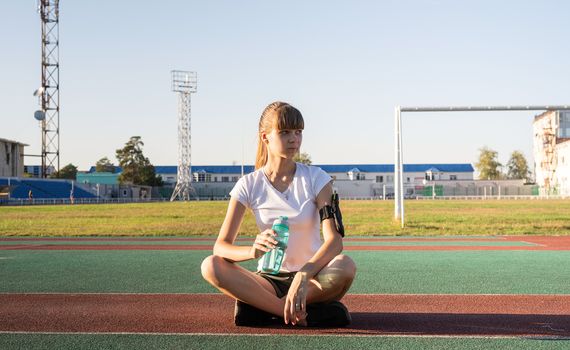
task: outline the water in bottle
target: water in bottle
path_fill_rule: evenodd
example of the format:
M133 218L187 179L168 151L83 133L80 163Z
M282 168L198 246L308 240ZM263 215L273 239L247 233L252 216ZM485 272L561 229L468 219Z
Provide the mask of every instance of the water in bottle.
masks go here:
M272 228L276 233L278 235L274 238L278 241L275 248L265 254L262 259L261 270L263 273L278 274L280 270L285 252L288 242L289 233L288 216L281 216L274 221Z

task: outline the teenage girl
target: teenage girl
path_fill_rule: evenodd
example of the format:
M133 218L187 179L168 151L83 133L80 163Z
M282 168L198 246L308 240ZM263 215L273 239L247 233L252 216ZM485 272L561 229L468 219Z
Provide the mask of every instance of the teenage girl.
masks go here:
M342 253L343 247L342 236L337 230L334 217L320 220L319 209L330 205L333 193L331 177L318 167L304 165L293 160L294 156L299 153L303 135L304 121L300 111L285 102L273 102L266 107L259 120L258 143L255 171L241 178L230 193L231 197L225 218L214 246L213 254L205 259L201 266L202 275L212 285L237 301L235 319L237 325L264 325L277 320L286 324L305 326L342 326L350 323L350 314L339 301L346 294L355 276L356 268L352 259ZM276 246L275 232L271 229L273 221L280 216L288 216L290 236L280 272L276 275L249 271L235 263L253 259L258 259ZM246 209L253 211L259 231L252 246L239 246L234 244ZM322 240L320 233L322 223Z

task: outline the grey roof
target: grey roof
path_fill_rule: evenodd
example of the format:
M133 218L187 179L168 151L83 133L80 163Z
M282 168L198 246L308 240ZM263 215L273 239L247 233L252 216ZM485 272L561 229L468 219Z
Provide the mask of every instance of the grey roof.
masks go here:
M11 143L23 145L25 146L29 146L30 145L21 142L5 139L4 138L0 138L0 142Z

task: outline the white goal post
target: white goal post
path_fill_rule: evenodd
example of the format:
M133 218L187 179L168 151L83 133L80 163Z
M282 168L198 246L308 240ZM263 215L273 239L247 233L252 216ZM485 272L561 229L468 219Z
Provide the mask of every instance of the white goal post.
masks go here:
M549 111L570 110L570 105L546 105L542 106L495 106L481 107L476 106L472 107L468 106L458 107L451 106L429 107L408 107L396 106L395 111L395 151L394 174L394 187L395 191L394 196L395 201L394 212L394 220L401 220L401 227L404 228L404 202L403 179L403 166L402 137L401 116L403 112L478 112L501 111Z

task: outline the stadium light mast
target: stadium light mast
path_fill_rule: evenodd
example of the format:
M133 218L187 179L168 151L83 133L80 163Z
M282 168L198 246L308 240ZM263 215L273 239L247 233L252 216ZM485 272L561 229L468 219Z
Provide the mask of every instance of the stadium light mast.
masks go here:
M42 67L41 86L33 95L40 97L41 111L36 118L41 122L42 134L42 146L41 157L42 177L47 177L48 168L52 167L59 171L60 169L60 145L59 122L60 103L59 78L59 0L38 0L38 10L41 18L42 54L41 69Z
M177 181L176 185L171 197L171 201L178 199L186 201L190 200L190 195L194 190L191 184L191 134L190 130L191 112L191 94L197 91L197 72L171 70L172 82L172 91L178 92L178 158Z

